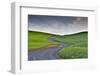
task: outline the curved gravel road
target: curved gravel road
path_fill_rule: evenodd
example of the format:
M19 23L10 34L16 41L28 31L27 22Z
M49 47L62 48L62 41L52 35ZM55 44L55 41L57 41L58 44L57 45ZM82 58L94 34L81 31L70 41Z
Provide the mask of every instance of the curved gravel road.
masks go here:
M36 60L47 60L60 59L60 58L57 54L57 52L61 50L62 48L67 47L67 44L58 40L57 41L55 37L51 37L47 39L50 41L55 42L56 42L60 45L58 46L51 47L35 50L37 51L28 52L28 59L29 61Z

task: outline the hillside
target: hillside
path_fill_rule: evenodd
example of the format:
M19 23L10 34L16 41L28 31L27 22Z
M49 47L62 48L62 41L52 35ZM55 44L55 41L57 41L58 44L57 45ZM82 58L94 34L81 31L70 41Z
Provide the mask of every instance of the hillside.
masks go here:
M31 48L31 51L37 51L34 49L38 49L47 48L51 46L55 46L59 45L59 41L61 44L61 42L66 44L69 46L62 48L64 49L62 49L57 53L60 57L64 59L77 58L87 58L88 56L88 51L87 46L88 48L88 42L87 44L88 40L88 33L86 32L76 33L78 34L66 35L62 36L50 34L41 32L37 32L29 31L28 34L28 46L29 52ZM56 40L55 41L51 41L48 39L52 38Z

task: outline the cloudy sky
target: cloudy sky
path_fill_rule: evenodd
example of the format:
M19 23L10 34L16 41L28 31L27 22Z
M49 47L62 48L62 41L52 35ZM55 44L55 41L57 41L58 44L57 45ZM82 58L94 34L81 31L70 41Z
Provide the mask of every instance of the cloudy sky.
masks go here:
M78 17L64 16L50 16L36 15L28 15L28 30L31 31L36 31L49 33L53 34L62 35L72 34L80 32L87 31L88 27L88 18L86 17Z

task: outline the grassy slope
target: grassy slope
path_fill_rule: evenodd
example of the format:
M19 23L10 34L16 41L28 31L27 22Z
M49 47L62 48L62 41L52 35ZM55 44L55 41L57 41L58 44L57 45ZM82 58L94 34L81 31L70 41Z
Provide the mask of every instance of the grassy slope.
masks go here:
M68 59L71 58L87 58L88 53L87 50L87 38L88 40L87 35L89 33L85 32L80 33L76 34L70 35L61 36L49 34L40 32L33 32L29 31L28 34L28 39L29 37L28 42L28 48L31 49L43 48L51 45L56 45L57 43L52 42L48 41L48 38L52 36L55 36L56 39L60 41L64 42L70 46L68 47L67 47L58 52L58 55L62 58Z
M53 35L45 33L39 32L35 32L29 31L28 34L28 48L31 49L35 49L44 47L49 45L53 45L56 44L56 43L48 41L48 38Z
M68 59L77 58L87 58L88 56L88 52L87 48L88 44L86 43L88 42L87 39L88 41L87 35L88 37L88 33L87 32L83 32L81 33L80 33L72 35L68 35L61 37L57 37L58 40L66 42L68 45L69 43L69 47L63 48L60 52L59 50L58 55L62 58Z
M56 36L57 40L62 41L70 45L70 46L74 46L87 47L87 41L88 37L87 39L88 34L87 36L88 33L86 32L83 32L79 33L71 35L60 36Z

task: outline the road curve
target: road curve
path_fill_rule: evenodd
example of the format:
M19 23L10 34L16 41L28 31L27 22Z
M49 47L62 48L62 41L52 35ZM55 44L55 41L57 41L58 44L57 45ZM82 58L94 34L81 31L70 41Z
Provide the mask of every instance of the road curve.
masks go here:
M35 50L37 51L28 52L28 59L29 61L36 60L49 60L60 59L60 58L57 54L57 52L61 50L63 48L67 46L67 44L63 42L56 40L56 38L55 37L51 37L47 39L50 41L55 42L56 42L60 45L58 46L51 47L40 49Z

